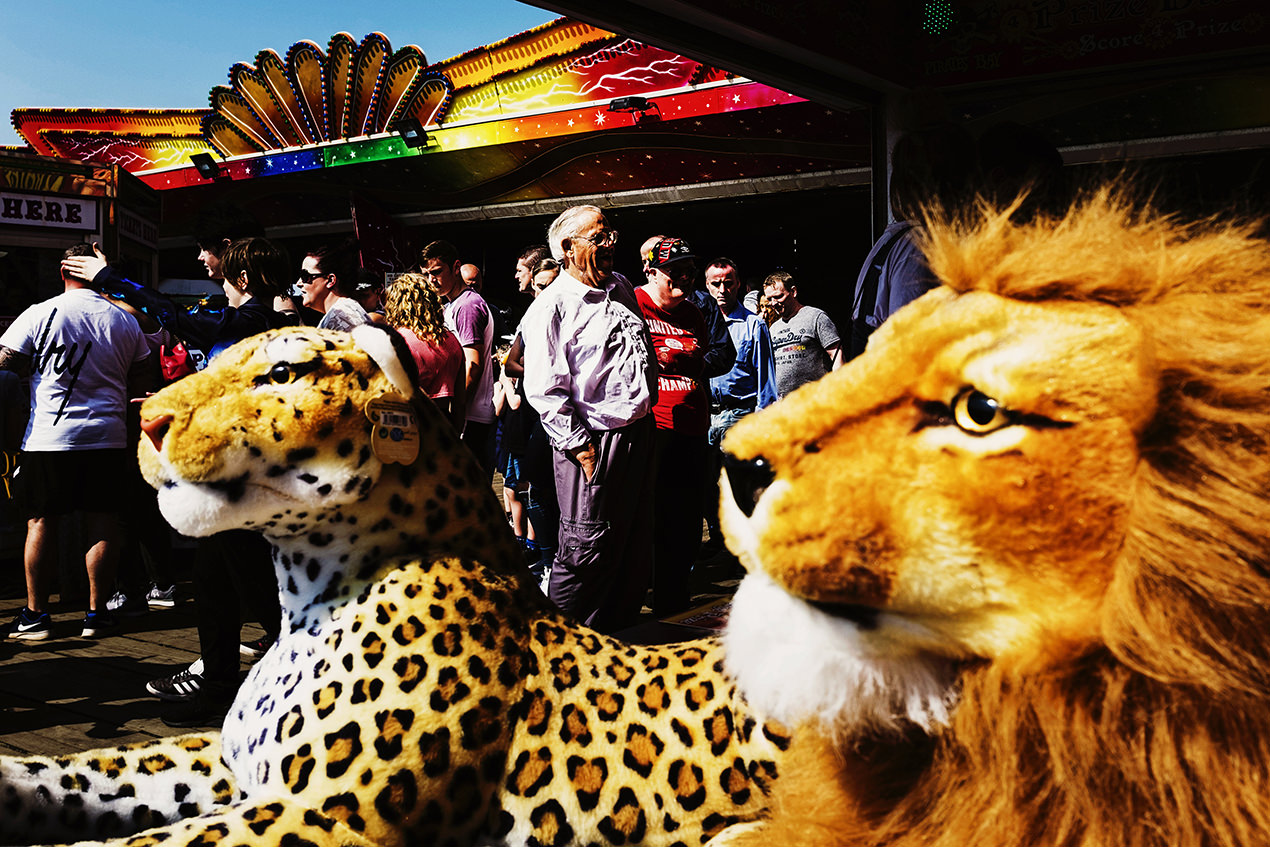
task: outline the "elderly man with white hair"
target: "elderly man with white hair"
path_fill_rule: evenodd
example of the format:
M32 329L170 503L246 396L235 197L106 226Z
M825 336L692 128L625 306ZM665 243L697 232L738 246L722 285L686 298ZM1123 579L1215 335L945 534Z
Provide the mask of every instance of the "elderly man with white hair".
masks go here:
M552 600L587 624L607 633L632 624L638 615L649 580L651 561L651 496L652 420L649 413L656 398L656 366L650 339L630 282L612 270L617 235L597 206L575 206L562 213L548 229L548 245L562 267L557 279L531 304L521 323L525 352L524 385L528 401L537 410L553 446L554 471L561 515L558 549L548 588Z

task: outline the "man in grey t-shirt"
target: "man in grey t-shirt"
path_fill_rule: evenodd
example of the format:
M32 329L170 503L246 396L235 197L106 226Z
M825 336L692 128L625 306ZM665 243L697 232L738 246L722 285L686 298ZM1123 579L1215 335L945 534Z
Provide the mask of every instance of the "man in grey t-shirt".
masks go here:
M764 294L781 316L770 326L778 394L783 398L803 384L816 380L842 365L840 336L832 320L822 310L801 304L798 299L797 288L789 272L778 271L768 276L764 284Z

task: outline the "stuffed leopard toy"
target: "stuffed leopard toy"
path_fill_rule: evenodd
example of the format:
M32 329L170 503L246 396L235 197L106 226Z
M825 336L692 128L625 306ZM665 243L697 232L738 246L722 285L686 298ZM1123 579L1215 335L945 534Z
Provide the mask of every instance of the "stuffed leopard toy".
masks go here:
M142 471L158 490L163 513L181 533L202 536L237 527L253 527L272 541L283 606L282 636L251 671L220 731L56 758L0 759L0 843L114 840L130 847L147 845L700 844L721 831L759 818L789 738L783 729L754 715L736 695L714 639L655 647L630 646L572 623L537 592L483 475L436 408L415 392L412 362L396 334L365 326L350 335L310 329L276 330L239 343L203 371L162 390L143 405Z

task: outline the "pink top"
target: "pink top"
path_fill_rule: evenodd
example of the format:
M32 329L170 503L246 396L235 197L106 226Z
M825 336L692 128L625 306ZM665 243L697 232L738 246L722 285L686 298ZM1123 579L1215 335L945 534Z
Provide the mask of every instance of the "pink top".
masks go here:
M462 346L452 332L445 330L440 342L433 344L424 341L407 328L398 328L399 333L407 343L420 374L419 388L432 399L454 396L455 379L459 372L459 364L464 358Z

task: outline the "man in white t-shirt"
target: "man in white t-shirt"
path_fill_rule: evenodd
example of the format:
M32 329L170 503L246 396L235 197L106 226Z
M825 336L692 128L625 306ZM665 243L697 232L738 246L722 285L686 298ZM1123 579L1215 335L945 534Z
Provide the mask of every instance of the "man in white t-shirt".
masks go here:
M149 349L137 321L76 279L64 276L64 293L26 309L0 337L0 369L29 374L31 415L22 442L22 455L15 479L19 501L28 517L24 559L28 605L4 628L6 637L41 641L52 634L45 575L56 560L56 541L60 516L81 510L89 586L89 609L82 626L82 637L95 637L109 632L116 624L105 608L114 586L114 573L120 540L117 516L119 495L131 459L126 441L125 412L129 396L139 396L147 389ZM64 256L92 255L91 245L74 245Z

